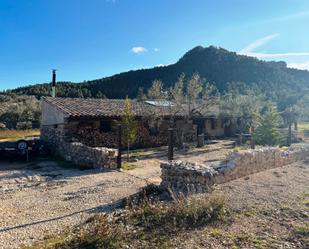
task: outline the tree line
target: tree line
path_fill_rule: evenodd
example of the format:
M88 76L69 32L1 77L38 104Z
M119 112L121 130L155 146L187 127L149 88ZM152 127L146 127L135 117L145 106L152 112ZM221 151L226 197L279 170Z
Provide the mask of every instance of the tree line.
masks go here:
M277 107L281 111L291 102L304 96L304 90L308 91L309 85L309 72L304 70L299 70L288 68L285 62L265 62L252 57L244 56L228 51L224 49L211 46L206 48L200 47L194 48L186 53L179 61L174 64L162 67L157 67L126 72L109 77L77 83L67 82L58 82L57 87L57 96L61 97L108 98L116 98L123 99L127 96L130 98L136 98L140 88L146 93L154 80L159 79L163 82L165 87L172 87L182 73L185 73L187 80L194 74L198 73L202 78L206 78L210 83L214 84L220 93L226 91L230 83L235 82L243 82L246 88L249 87L263 92L273 101L277 103ZM50 84L46 83L13 89L12 92L19 94L33 95L37 97L46 96L50 96Z
M178 78L173 87L166 88L160 80L154 80L146 95L139 91L138 99L163 99L174 104L173 113L181 112L185 114L185 118L190 119L196 115L204 115L211 112L214 107L218 107L218 114L229 118L227 122L234 121L237 125L241 140L241 134L246 133L251 133L254 139L257 144L265 145L290 144L291 142L282 136L277 128L288 128L291 133L291 127L293 123L296 130L298 121L308 120L309 115L308 108L309 104L308 100L308 91L303 97L298 99L287 92L286 94L276 101L269 93L264 92L255 86L249 86L242 83L236 82L229 83L226 90L221 93L214 84L209 83L196 72L188 80L183 73ZM180 138L184 131L178 130L176 133Z

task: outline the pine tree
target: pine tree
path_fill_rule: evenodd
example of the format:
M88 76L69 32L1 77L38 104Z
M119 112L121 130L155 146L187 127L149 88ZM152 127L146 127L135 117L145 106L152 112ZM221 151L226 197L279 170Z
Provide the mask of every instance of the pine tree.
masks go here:
M128 98L129 97L126 97L124 111L121 122L122 128L123 141L127 144L127 158L129 162L129 155L130 145L136 141L137 137L137 123L134 114L132 110L131 104Z
M258 126L253 135L254 136L254 140L257 144L274 146L279 144L282 138L281 134L278 130L278 126L280 125L280 114L272 104L268 104L262 114L257 116L257 122Z

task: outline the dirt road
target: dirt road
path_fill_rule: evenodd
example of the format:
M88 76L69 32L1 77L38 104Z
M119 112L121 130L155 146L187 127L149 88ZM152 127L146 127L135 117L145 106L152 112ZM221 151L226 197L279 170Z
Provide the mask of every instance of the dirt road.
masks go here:
M97 212L107 210L115 206L119 205L119 200L136 192L142 187L146 185L145 179L150 178L157 181L158 179L159 169L149 166L147 171L138 168L130 171L122 172L115 171L105 172L101 172L92 170L82 171L72 169L68 170L58 167L57 163L50 161L27 164L1 161L0 167L0 248L17 248L21 244L27 244L39 239L48 234L59 231L67 226L75 225Z

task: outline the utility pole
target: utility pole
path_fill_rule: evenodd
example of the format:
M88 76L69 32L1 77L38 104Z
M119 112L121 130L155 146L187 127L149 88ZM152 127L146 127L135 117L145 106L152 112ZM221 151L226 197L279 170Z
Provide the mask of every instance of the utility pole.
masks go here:
M52 97L56 97L56 69L53 69L52 72L52 91L51 95Z

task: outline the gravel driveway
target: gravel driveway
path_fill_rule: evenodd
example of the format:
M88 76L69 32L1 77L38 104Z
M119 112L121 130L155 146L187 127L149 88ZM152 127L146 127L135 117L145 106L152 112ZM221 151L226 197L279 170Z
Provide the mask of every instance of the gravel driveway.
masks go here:
M91 170L84 171L71 169L64 169L60 167L54 161L46 161L26 164L19 162L0 161L0 248L17 248L23 244L28 244L40 239L46 235L57 232L66 227L70 227L78 224L95 213L101 211L107 211L112 207L119 204L119 200L137 192L142 187L149 183L160 183L160 160L166 159L166 150L150 157L142 158L135 163L136 168L132 170L123 172L115 171L103 172ZM210 147L210 149L202 149L193 151L185 155L181 152L175 155L176 158L182 160L201 161L210 158L218 158L226 154L226 150L224 146L228 142L224 141Z
M148 166L146 170L142 168L137 168L131 171L121 172L116 171L102 172L91 170L83 171L72 169L68 170L58 167L57 163L50 161L30 164L6 162L0 161L0 248L17 248L22 244L27 244L41 238L45 235L59 231L67 226L75 225L97 212L107 210L112 206L119 205L119 200L136 192L142 187L146 185L145 179L149 179L158 180L159 168Z
M137 192L142 187L151 182L160 183L160 160L165 159L165 155L141 156L135 164L136 168L132 170L123 172L115 171L109 171L103 172L92 170L83 171L74 169L64 169L60 167L54 161L43 161L29 164L4 161L0 161L0 248L17 248L23 244L28 244L43 238L44 236L78 224L97 212L109 210L119 204L119 200ZM226 184L220 185L216 191L222 192L237 209L241 210L250 206L257 207L261 205L266 209L286 199L288 195L304 192L308 193L308 162L295 164L249 176ZM179 160L210 164L215 164L231 150L229 142L222 141L203 149L196 149L185 154L176 153L175 157Z

